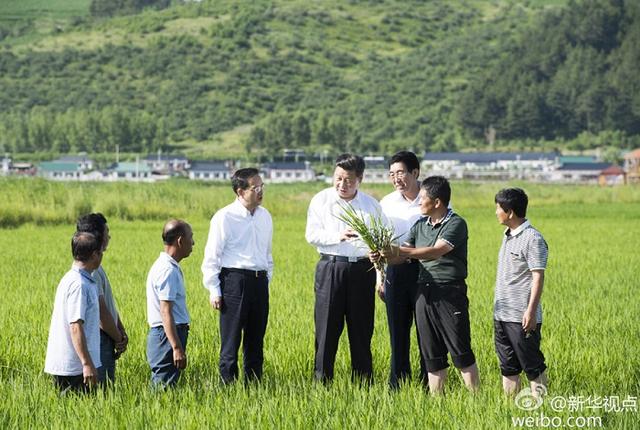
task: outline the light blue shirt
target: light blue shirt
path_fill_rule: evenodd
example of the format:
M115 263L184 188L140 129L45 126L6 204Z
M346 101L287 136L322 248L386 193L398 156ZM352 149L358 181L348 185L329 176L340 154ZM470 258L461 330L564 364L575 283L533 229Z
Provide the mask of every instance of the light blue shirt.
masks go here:
M160 311L160 301L169 301L173 303L172 312L175 324L186 324L190 323L190 317L186 305L186 292L183 274L179 265L174 259L165 252L161 252L158 258L150 269L147 279L146 289L147 295L147 311L148 323L152 327L162 326L162 319Z
M45 364L45 372L53 375L66 376L83 375L83 366L74 347L71 335L70 324L82 321L82 326L85 337L87 349L93 363L96 368L101 366L100 353L99 308L97 287L90 273L74 264L72 268L61 280L57 289L50 327Z

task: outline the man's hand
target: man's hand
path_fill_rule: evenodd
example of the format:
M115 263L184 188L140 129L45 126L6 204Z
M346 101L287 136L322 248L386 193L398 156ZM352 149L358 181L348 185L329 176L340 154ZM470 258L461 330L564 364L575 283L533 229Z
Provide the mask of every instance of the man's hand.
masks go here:
M531 310L527 309L524 314L522 320L522 328L527 334L536 330L537 326L537 321L535 313L535 309Z
M83 381L85 385L90 386L97 384L98 380L98 376L97 371L93 363L88 363L83 365Z
M128 344L129 339L127 333L123 330L125 329L121 329L121 334L122 336L121 341L116 343L115 346L116 351L118 355L118 356L126 351Z
M213 308L217 310L220 310L222 306L223 302L223 300L221 296L216 296L218 297L211 297L210 299L210 303Z
M389 247L384 249L380 251L380 255L386 259L397 257L400 255L400 250L398 246L390 245Z
M181 370L186 368L187 366L187 358L186 353L181 349L183 348L174 348L173 351L173 361L176 368L181 369Z
M369 253L369 260L372 262L370 263L376 264L382 258L381 254L377 251L372 251L370 252Z
M345 241L358 237L358 235L353 229L349 228L348 228L341 233L340 238L340 242Z

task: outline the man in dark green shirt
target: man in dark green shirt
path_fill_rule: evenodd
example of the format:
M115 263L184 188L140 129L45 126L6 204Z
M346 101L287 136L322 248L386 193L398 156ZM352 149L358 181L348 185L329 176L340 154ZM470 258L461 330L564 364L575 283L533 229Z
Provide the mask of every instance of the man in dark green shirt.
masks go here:
M442 393L446 379L448 366L447 353L451 354L454 365L460 370L466 386L473 391L477 390L479 383L479 376L474 354L471 347L466 279L467 275L467 248L468 232L465 220L448 208L451 195L451 188L445 177L433 176L425 179L421 184L420 194L422 218L415 223L410 231L406 245L385 250L382 254L390 264L398 264L410 259L419 260L421 264L415 313L421 351L424 357L428 374L430 391L435 394Z

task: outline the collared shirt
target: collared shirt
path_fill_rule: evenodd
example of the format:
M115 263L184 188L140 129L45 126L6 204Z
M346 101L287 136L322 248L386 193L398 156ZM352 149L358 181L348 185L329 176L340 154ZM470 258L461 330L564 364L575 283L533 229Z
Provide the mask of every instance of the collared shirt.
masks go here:
M99 308L97 287L90 273L74 264L71 270L64 275L57 288L49 333L45 363L45 372L53 375L64 376L83 375L83 366L72 343L70 324L81 320L87 348L93 364L97 368L102 365L100 357Z
M271 280L273 273L272 241L273 231L272 219L269 211L261 206L257 207L253 214L243 206L240 201L236 200L231 204L219 210L211 219L209 233L204 255L204 259L201 267L203 275L203 284L210 292L210 297L221 297L220 281L219 276L222 268L231 268L261 271L267 271L269 280Z
M115 324L117 325L118 321L118 313L115 301L113 295L111 286L108 278L102 266L101 266L92 273L92 277L97 285L98 290L98 294L104 297L105 304L107 309L113 318Z
M151 327L162 326L162 317L160 311L160 301L168 301L172 302L172 312L175 324L186 324L190 323L190 317L186 305L186 292L183 274L177 261L165 252L161 252L158 258L152 266L149 272L146 285L147 299L147 314L148 322Z
M420 207L420 199L419 194L412 202L405 199L401 192L397 190L383 197L380 202L384 215L393 223L394 227L395 235L399 244L404 244L408 237L411 227L422 217Z
M431 217L424 217L417 221L411 229L407 242L416 248L427 247L433 247L438 240L443 240L454 249L435 260L420 260L421 268L419 276L419 282L433 282L439 284L455 283L464 281L467 276L467 253L468 231L466 223L464 219L449 209L444 218L433 225Z
M349 227L337 217L343 212L342 206L347 203L340 198L335 188L328 188L313 196L308 209L306 232L305 237L309 244L316 246L319 253L349 257L367 257L369 250L361 239L357 238L340 242L341 233ZM349 203L368 220L373 216L382 216L382 208L376 200L358 189L356 196Z
M529 303L532 285L532 270L545 270L548 258L548 247L541 233L531 226L530 221L526 221L511 232L508 228L505 232L499 253L495 292L494 309L494 319L507 322L521 322ZM542 308L540 302L535 312L538 323L542 323Z

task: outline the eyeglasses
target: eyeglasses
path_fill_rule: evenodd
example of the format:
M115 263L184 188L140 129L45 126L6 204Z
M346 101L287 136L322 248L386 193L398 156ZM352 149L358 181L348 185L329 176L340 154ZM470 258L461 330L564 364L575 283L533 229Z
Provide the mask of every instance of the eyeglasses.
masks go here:
M252 191L259 193L263 192L266 185L267 184L262 184L258 186L252 186L248 189Z
M403 170L399 170L395 172L389 172L388 176L389 176L390 179L398 178L399 179L403 179L407 174L408 173Z

